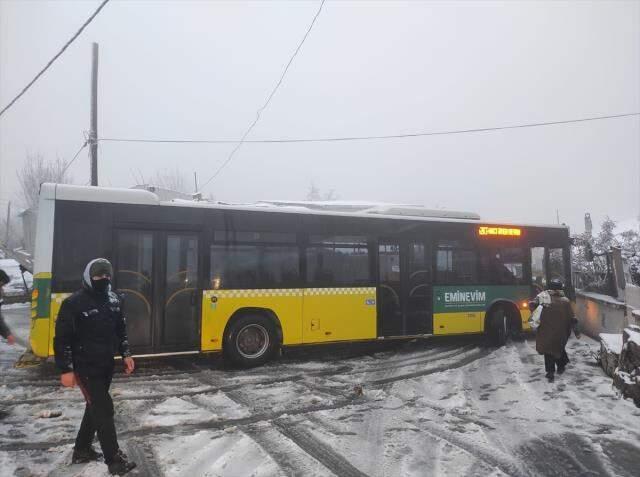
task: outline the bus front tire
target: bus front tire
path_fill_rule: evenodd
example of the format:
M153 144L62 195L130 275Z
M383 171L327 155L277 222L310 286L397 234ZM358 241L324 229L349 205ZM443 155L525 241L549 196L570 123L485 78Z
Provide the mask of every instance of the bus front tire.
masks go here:
M277 331L273 323L268 317L258 314L248 314L240 317L231 324L226 332L223 347L224 356L230 360L234 365L245 368L259 366L274 358L278 353L280 346Z
M509 335L509 318L503 307L496 307L491 313L488 322L489 328L488 338L494 346L500 347L506 344L507 339Z

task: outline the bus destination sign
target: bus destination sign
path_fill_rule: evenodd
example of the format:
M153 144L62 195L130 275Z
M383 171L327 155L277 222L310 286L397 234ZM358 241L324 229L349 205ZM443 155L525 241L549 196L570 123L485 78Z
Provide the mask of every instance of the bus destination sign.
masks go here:
M504 227L480 226L477 233L481 236L490 236L513 237L520 237L522 234L522 228Z

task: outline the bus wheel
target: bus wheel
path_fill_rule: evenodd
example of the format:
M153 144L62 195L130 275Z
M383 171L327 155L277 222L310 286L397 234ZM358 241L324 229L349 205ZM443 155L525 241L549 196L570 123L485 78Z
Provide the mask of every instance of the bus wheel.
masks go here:
M497 307L492 311L489 322L489 337L493 345L500 347L506 343L509 332L509 319L505 311L502 307Z
M233 322L227 330L223 349L225 356L235 364L242 367L252 367L261 365L268 361L275 356L279 348L278 335L271 320L261 314L243 315Z

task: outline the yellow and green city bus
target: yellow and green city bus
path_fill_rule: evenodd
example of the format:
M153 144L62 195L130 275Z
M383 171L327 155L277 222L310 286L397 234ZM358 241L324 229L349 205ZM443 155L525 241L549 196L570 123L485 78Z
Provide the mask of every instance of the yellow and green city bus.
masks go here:
M569 230L564 226L517 225L483 221L474 213L436 211L407 206L279 202L237 205L185 200L164 200L149 190L42 184L40 195L36 238L30 343L35 356L51 357L56 317L63 299L79 287L81 275L88 260L102 256L114 263L114 286L124 294L129 340L135 355L154 355L219 352L243 367L261 364L276 355L282 346L484 333L499 346L511 335L528 329L528 300L543 288L550 278L560 277L570 286Z

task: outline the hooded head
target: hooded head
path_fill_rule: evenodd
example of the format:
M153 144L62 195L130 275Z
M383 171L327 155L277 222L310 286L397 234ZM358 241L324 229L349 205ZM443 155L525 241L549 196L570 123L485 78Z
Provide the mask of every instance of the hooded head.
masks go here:
M9 276L8 275L4 270L0 269L0 287L1 287L8 284L11 281Z
M113 272L112 266L110 262L103 258L98 258L89 262L86 267L83 274L83 286L90 291L102 295L106 295L110 290L111 279Z
M557 291L563 291L564 289L564 285L562 281L562 280L555 278L550 280L548 287L550 290Z

